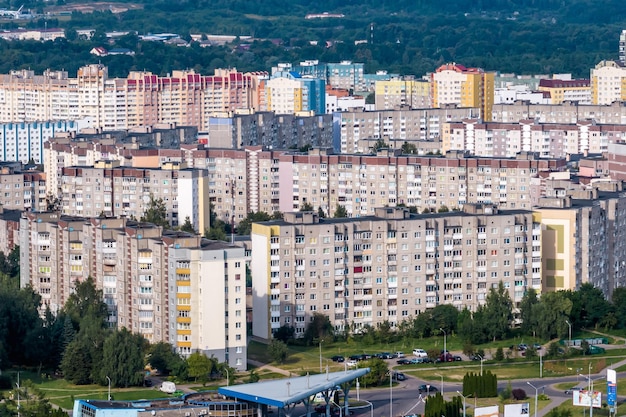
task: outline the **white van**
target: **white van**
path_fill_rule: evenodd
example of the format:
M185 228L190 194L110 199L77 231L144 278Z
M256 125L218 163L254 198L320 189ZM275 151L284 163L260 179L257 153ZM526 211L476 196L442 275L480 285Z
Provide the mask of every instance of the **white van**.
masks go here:
M426 358L428 355L426 351L422 349L413 349L413 355L419 358Z
M174 382L164 381L166 382L163 382L160 388L160 392L161 391L168 394L173 394L176 390L176 386Z

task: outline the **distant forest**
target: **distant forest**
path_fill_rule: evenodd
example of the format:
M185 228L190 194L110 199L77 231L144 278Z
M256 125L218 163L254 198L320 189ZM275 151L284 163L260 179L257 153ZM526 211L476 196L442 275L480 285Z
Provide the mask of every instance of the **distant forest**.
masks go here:
M145 8L116 15L108 11L89 14L74 13L69 20L50 18L27 22L26 27L61 27L67 29L68 39L45 43L0 41L0 73L6 73L11 69L30 68L39 73L47 68L68 70L73 77L79 66L99 61L109 66L111 75L125 77L130 70L148 70L164 75L174 69L191 68L208 75L217 67L235 67L240 70L268 70L279 62L296 62L309 59L331 62L346 60L365 63L367 73L385 69L393 73L423 75L445 62L456 62L464 65L520 74L544 74L569 72L578 77L588 77L590 69L603 59L617 59L619 34L626 26L626 11L622 0L450 0L443 2L428 0L328 0L324 1L292 0L288 2L275 0L138 0ZM112 30L134 30L140 34L174 32L189 40L189 34L198 33L252 36L256 39L242 47L233 46L201 48L197 45L187 48L139 41L135 35L124 36L113 45L107 45L104 32ZM131 48L136 56L115 56L96 58L88 52L94 46ZM74 29L96 28L96 37L90 41L76 39ZM324 12L344 14L344 18L304 19L306 14ZM25 3L25 8L42 13L52 2ZM5 20L0 26L4 29L15 27L18 22ZM9 0L3 7L19 8L20 0ZM358 40L369 41L355 45ZM56 0L59 5L67 0Z

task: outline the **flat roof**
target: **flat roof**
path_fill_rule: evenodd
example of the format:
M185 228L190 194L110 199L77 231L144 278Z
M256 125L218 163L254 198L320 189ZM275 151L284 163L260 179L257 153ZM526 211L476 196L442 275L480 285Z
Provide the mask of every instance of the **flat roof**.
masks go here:
M299 402L320 392L333 389L337 386L343 383L351 381L370 372L370 368L361 368L363 369L349 370L338 372L319 374L277 380L265 381L241 385L222 387L218 389L219 394L243 400L271 406L282 407Z

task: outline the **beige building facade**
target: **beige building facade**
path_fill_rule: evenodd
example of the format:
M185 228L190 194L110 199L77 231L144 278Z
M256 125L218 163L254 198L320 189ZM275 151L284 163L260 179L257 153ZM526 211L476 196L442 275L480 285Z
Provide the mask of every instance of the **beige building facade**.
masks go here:
M394 327L437 305L448 304L460 309L467 308L473 311L485 302L488 291L502 282L516 305L530 287L541 292L541 227L533 221L531 211L504 211L482 206L467 206L463 212L415 215L402 208L378 208L373 216L350 219L321 219L313 212L286 213L284 220L254 224L252 229L253 325L253 335L265 339L271 338L272 332L284 325L295 327L296 336L302 336L314 312L327 315L338 332L357 333L365 327L388 322Z

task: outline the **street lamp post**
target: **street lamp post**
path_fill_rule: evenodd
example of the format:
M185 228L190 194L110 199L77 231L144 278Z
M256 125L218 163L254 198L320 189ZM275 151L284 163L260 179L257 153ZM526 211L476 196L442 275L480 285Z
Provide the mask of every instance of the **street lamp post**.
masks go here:
M581 374L582 377L588 379L589 389L590 406L589 411L589 417L593 417L593 408L594 388L594 381L596 380L600 380L606 377L604 376L599 377L594 380L592 379L591 376L591 369L592 365L593 364L589 363L589 376L586 376Z
M373 408L373 403L370 401L368 401L369 405L371 409L371 413L370 416L373 417L374 417Z
M343 417L343 411L341 407L342 406L340 406L331 399L329 399L330 403L336 406L337 408L338 406L339 412L339 417Z
M107 375L106 378L108 382L108 401L111 401L111 380Z
M389 374L390 378L390 398L389 402L390 412L390 417L393 417L393 391L392 384L393 374L390 370Z
M322 356L322 346L323 340L320 340L319 345L319 356L320 370L320 374L323 373Z
M535 389L535 397L534 412L534 416L537 417L538 399L538 388L534 386L531 382L527 381L527 384L531 386L531 387Z
M443 332L444 336L444 357L447 362L448 357L447 354L447 332L442 328L440 328L440 331Z
M566 319L565 321L568 326L568 339L569 343L568 344L568 348L570 348L572 344L572 326L570 322Z
M463 399L463 417L466 417L466 398L461 392L457 390L457 392Z
M443 375L439 374L434 374L435 376L439 376L441 379L441 393L443 396L444 392L443 377Z
M227 378L227 386L229 386L230 379L229 378L229 372L228 367L224 367L225 372L226 370Z
M483 367L484 357L478 354L476 354L480 359L480 372L482 376L483 374Z

